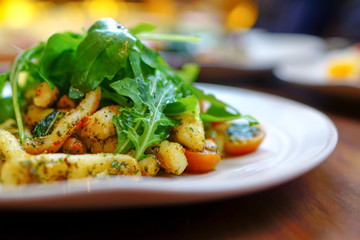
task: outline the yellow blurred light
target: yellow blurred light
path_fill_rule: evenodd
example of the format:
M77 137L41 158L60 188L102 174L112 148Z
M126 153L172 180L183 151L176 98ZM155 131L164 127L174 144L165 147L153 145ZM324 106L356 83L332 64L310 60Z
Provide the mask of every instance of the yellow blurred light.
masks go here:
M69 30L73 30L77 31L82 27L84 27L85 23L85 15L84 11L81 7L80 3L76 2L68 2L63 4L61 10L57 13L57 17L56 22L59 22L61 27L63 28L65 27L69 29Z
M355 58L356 57L346 57L342 58L334 59L328 62L327 67L328 77L333 81L356 81L360 79L360 66L359 61L360 61L359 57Z
M168 14L172 14L174 13L175 5L173 1L171 0L148 0L146 1L147 5L147 11L157 13Z
M345 52L341 52L329 58L326 62L326 69L327 77L332 81L336 81L355 82L360 80L360 51L349 49Z
M336 77L341 77L339 78L348 77L353 71L354 73L354 68L353 64L349 63L340 63L342 64L335 65L330 67L329 72L331 76Z
M34 16L36 11L33 1L25 0L6 0L1 4L0 9L0 22L2 22L6 25L13 28L20 28L30 24L30 23Z
M88 11L89 17L93 20L97 20L101 18L108 17L110 17L116 19L119 17L123 18L126 17L127 11L128 13L127 5L126 3L122 1L104 0L93 0L85 2L84 3Z
M69 15L74 18L81 19L83 18L83 13L84 15L82 8L81 10L81 5L77 2L67 2L62 5L62 9L61 9L64 14L64 16L67 15Z
M255 23L257 19L258 15L258 10L256 5L253 1L249 0L241 0L230 12L228 16L227 15L226 24L227 28L231 31L243 31L248 29L252 27Z

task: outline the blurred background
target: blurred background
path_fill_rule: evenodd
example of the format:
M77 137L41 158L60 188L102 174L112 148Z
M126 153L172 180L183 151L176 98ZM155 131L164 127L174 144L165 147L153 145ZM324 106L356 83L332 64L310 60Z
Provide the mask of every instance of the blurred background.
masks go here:
M11 61L17 53L17 49L25 49L41 41L45 41L50 35L56 32L72 31L79 32L87 28L96 20L103 17L112 17L126 27L130 27L142 22L150 23L157 26L156 32L163 33L175 33L199 35L203 38L199 44L151 42L152 47L162 51L165 57L169 58L171 64L178 66L188 60L194 60L204 65L230 66L247 70L257 70L270 69L281 60L297 58L312 58L334 49L343 49L354 46L360 39L360 0L206 0L131 0L127 1L99 0L68 1L64 0L51 1L39 0L0 0L0 61ZM343 75L350 71L347 66L336 69L335 74ZM9 67L3 63L2 69Z

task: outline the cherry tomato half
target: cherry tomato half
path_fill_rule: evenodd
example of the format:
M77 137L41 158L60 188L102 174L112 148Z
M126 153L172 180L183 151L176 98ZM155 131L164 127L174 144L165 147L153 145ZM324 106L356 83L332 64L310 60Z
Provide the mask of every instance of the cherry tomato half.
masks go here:
M205 141L205 145L204 150L200 152L198 151L194 151L189 149L185 149L185 155L187 159L188 163L186 170L190 172L207 172L212 170L217 166L221 159L221 155L219 151L217 151L217 147L214 141L210 139L206 139Z
M256 151L256 150L259 146L263 140L265 136L265 132L262 127L258 126L252 126L257 129L251 134L252 136L243 137L238 139L228 135L225 139L224 145L224 149L227 154L230 155L237 156L247 154Z

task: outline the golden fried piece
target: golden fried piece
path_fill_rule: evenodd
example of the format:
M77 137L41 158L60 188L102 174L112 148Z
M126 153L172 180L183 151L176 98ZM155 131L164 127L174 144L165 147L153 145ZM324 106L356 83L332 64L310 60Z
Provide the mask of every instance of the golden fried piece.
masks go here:
M171 142L165 140L158 145L153 146L154 155L159 159L161 166L166 172L176 174L176 175L180 175L184 171L188 164L185 154L185 150L179 143Z
M139 161L139 165L141 172L143 176L156 176L160 169L160 163L158 159L157 159L155 155L151 155Z
M30 105L26 110L24 117L23 117L27 125L33 127L36 125L44 118L54 111L54 108L45 108L39 107L35 105Z
M46 82L42 82L39 87L38 87L36 92L36 96L33 101L35 105L39 107L46 108L51 106L57 101L59 93L59 91L57 87L54 87L54 89L51 89L50 85Z
M178 142L190 149L197 151L202 151L204 147L205 135L203 124L202 120L200 118L196 118L194 113L191 112L175 117L177 119L181 119L181 122L172 129L172 137Z
M90 153L113 153L115 150L117 146L118 142L118 138L117 136L113 136L103 140L97 140L99 139L84 137L86 138L80 138L83 143L84 143Z
M18 140L17 140L15 136L8 131L1 129L0 130L0 151L6 160L7 159L12 159L23 158L27 156L28 154L23 151Z
M32 154L38 154L46 152L51 153L57 152L62 146L66 139L71 136L85 123L89 116L95 112L98 107L100 101L101 95L101 90L99 86L96 90L87 93L85 99L80 102L76 109L69 112L57 123L52 133L46 136L38 137L31 140L28 139L24 142L23 147L26 152Z
M118 154L108 154L104 153L98 154L84 154L80 155L58 154L48 154L32 155L27 153L22 150L18 141L12 134L4 130L0 130L0 151L4 157L5 161L1 170L1 182L5 185L14 185L30 183L40 183L56 181L67 179L76 179L90 176L105 175L141 175L140 168L136 159L128 155Z
M104 140L112 136L116 135L116 131L115 127L113 123L113 116L114 116L120 113L119 108L119 107L114 105L112 106L108 106L103 108L99 110L89 117L85 124L83 125L78 133L80 137L85 137L94 138L100 140Z

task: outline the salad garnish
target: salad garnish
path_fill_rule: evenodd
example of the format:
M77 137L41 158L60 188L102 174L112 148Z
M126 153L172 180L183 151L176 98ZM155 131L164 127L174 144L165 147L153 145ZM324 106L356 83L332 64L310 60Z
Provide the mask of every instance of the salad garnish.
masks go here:
M207 122L229 121L243 117L235 108L219 100L215 96L206 94L192 85L196 78L199 71L197 64L187 64L181 69L175 69L168 65L158 52L149 48L143 44L142 39L197 42L199 38L195 36L188 36L150 33L156 28L149 24L141 24L135 27L128 29L109 18L104 18L92 25L87 32L81 33L66 32L54 34L47 40L21 53L15 60L10 72L0 75L0 89L1 91L6 81L10 81L13 94L12 103L13 112L7 109L1 119L16 118L20 139L23 144L26 138L22 116L22 112L25 105L26 91L40 83L46 81L52 88L57 87L61 94L66 94L75 101L80 101L89 92L100 86L102 91L101 106L113 104L119 104L122 108L121 112L113 117L113 122L116 128L118 143L115 153L127 153L130 149L135 148L134 157L139 160L146 156L145 151L150 146L158 144L169 137L169 127L174 126L180 122L170 116L193 112L195 117ZM50 119L40 122L44 126L36 128L36 136L48 133L51 128L43 124ZM206 112L200 114L199 107L200 101L208 101L210 106ZM9 99L1 97L0 102L9 103ZM60 118L63 114L58 114L49 119ZM255 123L256 119L245 117ZM38 129L46 129L45 133Z

